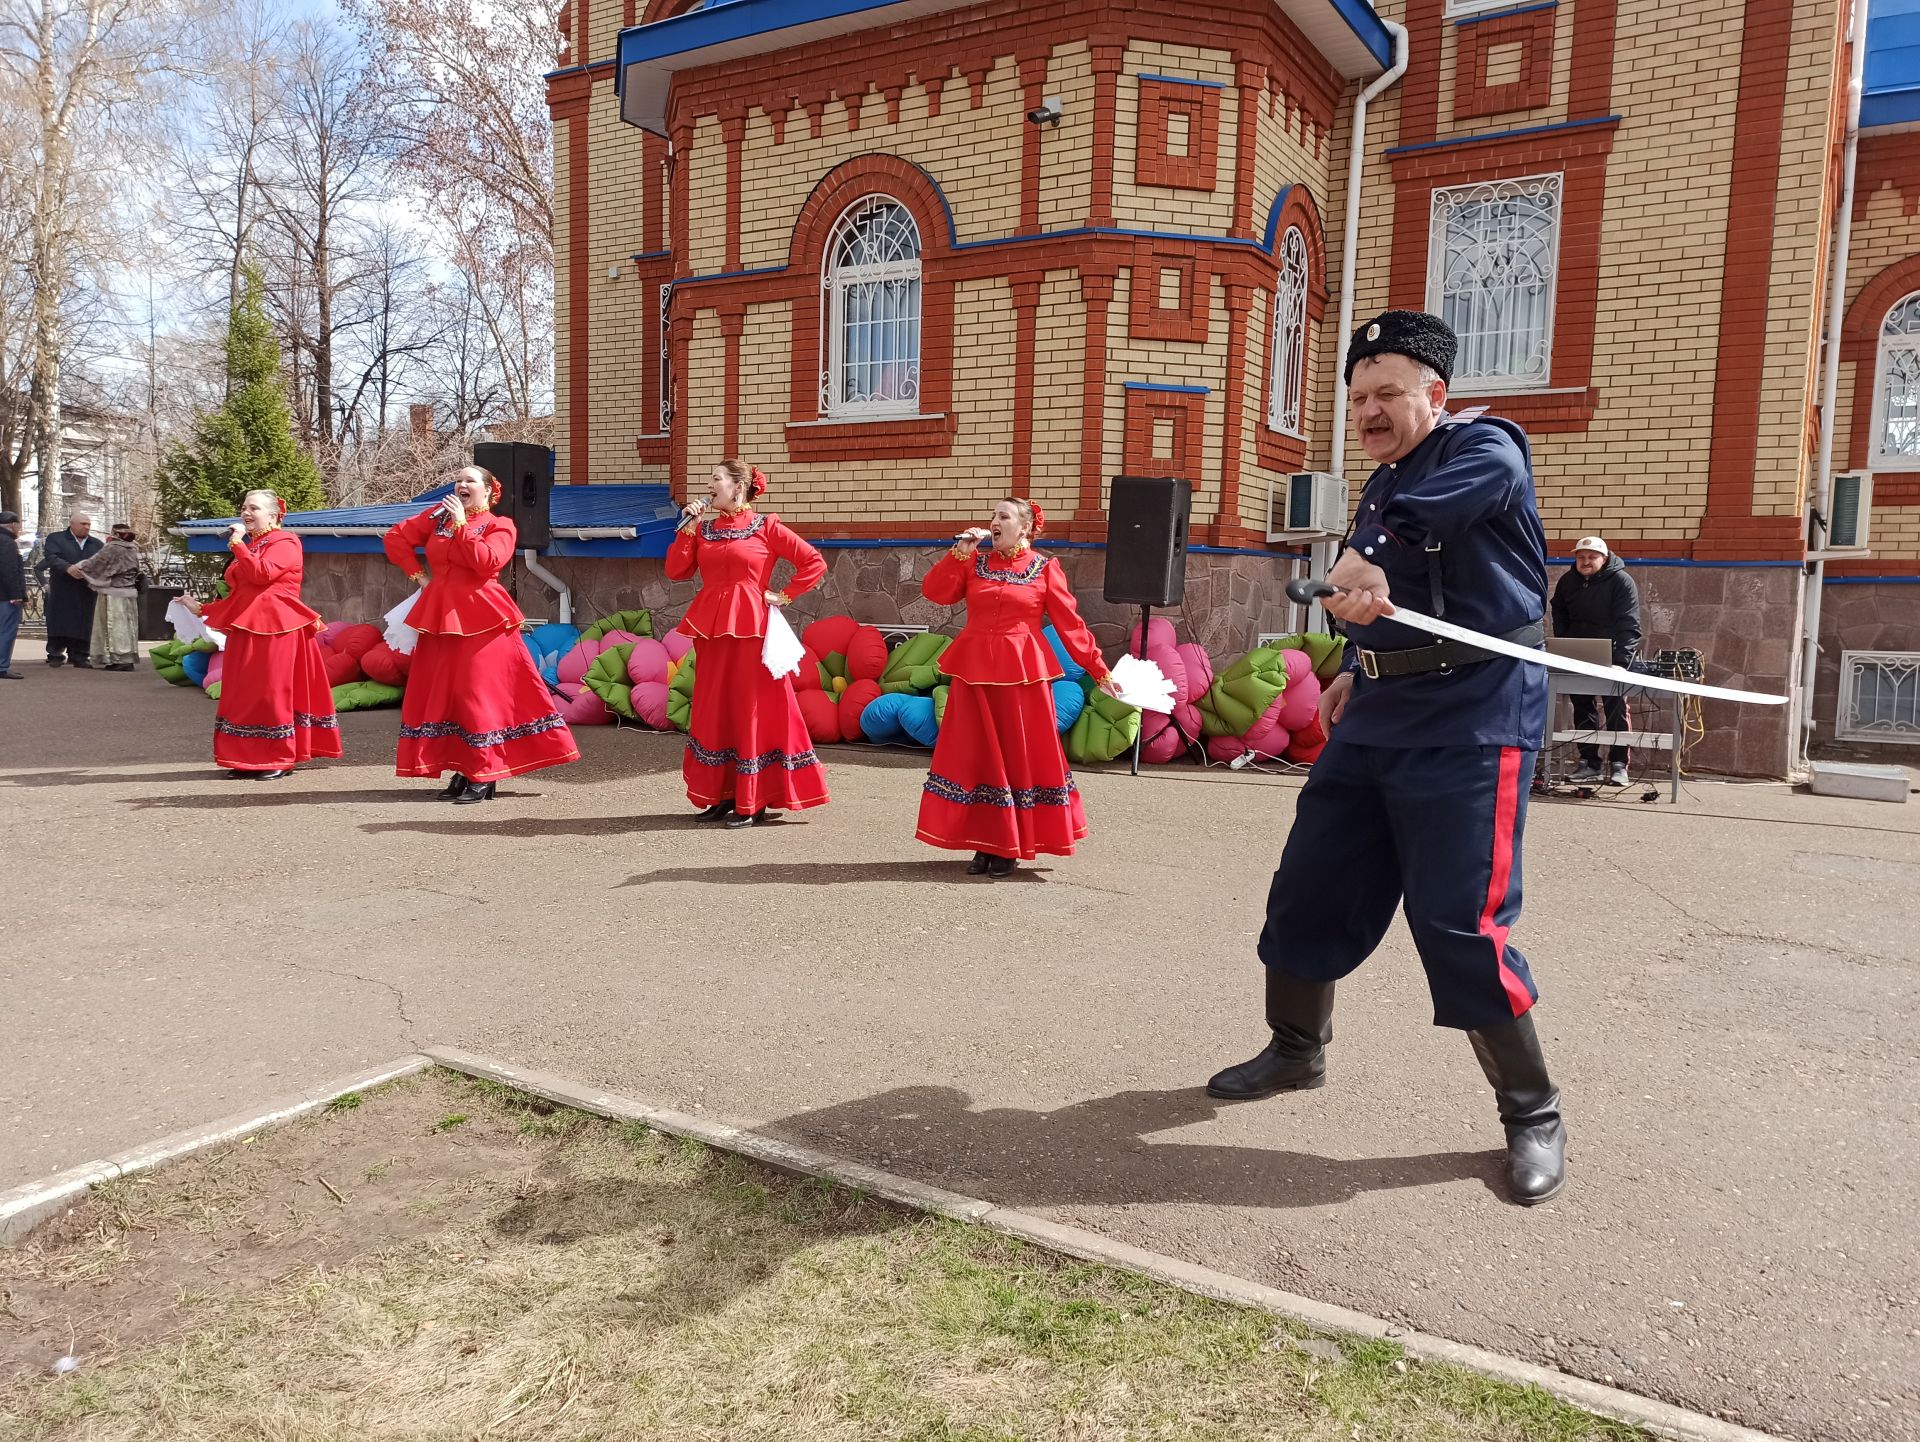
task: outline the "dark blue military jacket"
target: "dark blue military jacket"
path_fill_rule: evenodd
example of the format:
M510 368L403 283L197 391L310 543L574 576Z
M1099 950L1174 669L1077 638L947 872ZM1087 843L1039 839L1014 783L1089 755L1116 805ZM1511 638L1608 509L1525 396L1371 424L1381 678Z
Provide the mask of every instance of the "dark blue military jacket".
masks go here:
M1435 615L1428 546L1438 541L1446 621L1498 636L1542 620L1546 610L1548 586L1544 533L1537 509L1528 445L1523 431L1506 420L1486 417L1470 421L1447 418L1401 462L1377 467L1362 494L1348 544L1386 572L1392 602ZM1504 657L1441 672L1371 679L1357 672L1355 647L1386 651L1426 646L1437 638L1385 619L1349 628L1348 668L1356 670L1352 694L1334 734L1343 742L1388 747L1505 745L1537 750L1545 726L1547 693L1543 669Z

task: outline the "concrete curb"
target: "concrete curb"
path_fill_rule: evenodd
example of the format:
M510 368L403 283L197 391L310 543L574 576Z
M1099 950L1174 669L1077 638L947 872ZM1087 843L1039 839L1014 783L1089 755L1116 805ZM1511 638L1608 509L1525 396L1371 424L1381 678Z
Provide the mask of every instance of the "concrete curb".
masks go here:
M0 1246L12 1245L45 1220L59 1213L93 1186L201 1152L319 1109L335 1098L424 1070L434 1063L426 1055L412 1055L375 1068L338 1079L257 1112L239 1114L188 1129L158 1141L64 1171L57 1175L0 1193Z
M424 1054L446 1068L513 1087L581 1111L618 1120L632 1120L794 1173L825 1178L915 1209L980 1224L1047 1249L1146 1276L1185 1291L1280 1316L1320 1330L1391 1340L1413 1357L1463 1368L1509 1383L1533 1386L1588 1412L1620 1420L1676 1442L1785 1442L1779 1437L1568 1374L1399 1326L1374 1316L1314 1300L1132 1246L1095 1233L921 1183L822 1152L582 1086L563 1077L516 1067L456 1049L429 1047Z

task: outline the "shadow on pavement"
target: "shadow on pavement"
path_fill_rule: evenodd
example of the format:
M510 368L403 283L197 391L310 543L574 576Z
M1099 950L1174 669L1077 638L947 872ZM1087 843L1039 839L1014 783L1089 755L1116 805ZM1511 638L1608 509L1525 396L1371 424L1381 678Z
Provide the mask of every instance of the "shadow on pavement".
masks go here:
M411 821L361 824L360 831L369 834L409 832L451 837L480 835L525 838L565 836L596 836L688 831L697 828L692 814L667 816L659 815L615 816L576 818L516 818L492 819L498 814L489 810L468 820L469 808L452 811L457 818L440 821Z
M910 882L943 882L1005 886L1011 884L1047 884L1047 872L1023 868L1000 880L965 875L966 858L957 856L950 860L761 864L735 866L669 867L636 874L620 884L621 888L677 882L694 882L724 886L764 884L800 885L895 884Z
M1500 1149L1372 1158L1339 1159L1281 1149L1147 1140L1148 1135L1213 1120L1224 1106L1199 1089L1127 1091L1047 1111L1010 1108L972 1110L969 1094L949 1086L909 1086L780 1119L762 1129L777 1137L853 1155L916 1179L939 1182L986 1194L997 1203L1025 1206L1186 1202L1277 1209L1339 1205L1363 1193L1477 1180L1500 1196ZM1284 1125L1284 1101L1275 1100L1275 1125Z
M0 784L18 787L38 787L95 784L132 784L226 780L226 773L209 763L189 770L159 771L140 773L110 773L90 774L80 769L71 769L20 773L9 776L0 776Z
M370 803L420 805L438 801L437 791L402 787L335 791L285 791L278 789L284 782L229 782L217 793L128 798L126 804L132 809L220 810L301 805L329 805ZM498 792L500 799L536 793Z

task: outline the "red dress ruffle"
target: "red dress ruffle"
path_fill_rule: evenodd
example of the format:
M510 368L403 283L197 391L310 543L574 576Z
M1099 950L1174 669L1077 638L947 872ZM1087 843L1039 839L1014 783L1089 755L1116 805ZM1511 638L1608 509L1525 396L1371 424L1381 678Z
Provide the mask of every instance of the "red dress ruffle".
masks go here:
M228 632L214 729L213 754L219 767L244 771L286 770L316 757L339 758L343 753L337 717L316 634L308 627L273 635L236 629Z
M714 636L697 641L689 735L682 770L690 802L702 808L730 800L737 812L750 813L765 809L800 810L825 804L829 799L823 768L816 754L789 677L774 678L763 663L761 638Z
M1083 804L1061 748L1050 681L977 685L958 679L952 681L919 809L917 838L937 847L1030 860L1039 854L1068 856L1088 833Z

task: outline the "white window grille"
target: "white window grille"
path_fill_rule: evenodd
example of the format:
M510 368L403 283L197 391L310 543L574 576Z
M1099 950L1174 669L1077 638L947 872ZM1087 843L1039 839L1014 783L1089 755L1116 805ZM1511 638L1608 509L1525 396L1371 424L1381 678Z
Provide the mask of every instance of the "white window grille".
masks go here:
M1882 325L1877 355L1872 434L1873 440L1871 464L1877 469L1920 469L1920 292L1913 292L1891 307Z
M1447 321L1460 337L1452 389L1465 393L1545 387L1549 380L1563 176L1554 174L1434 190L1432 197L1427 308Z
M1283 238L1274 295L1267 423L1269 429L1303 437L1303 407L1305 372L1305 341L1309 277L1307 244L1299 227L1290 227Z
M841 215L828 242L823 269L821 407L824 416L858 418L914 414L918 412L921 350L921 242L917 226L904 206L885 195L869 195Z
M1843 740L1898 742L1920 742L1920 653L1843 651L1841 659L1836 738Z
M659 363L660 385L659 416L659 433L663 435L671 433L674 416L674 377L668 327L669 323L672 286L668 284L660 286L660 342Z

